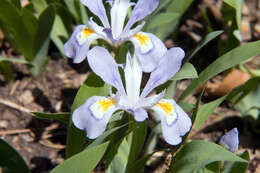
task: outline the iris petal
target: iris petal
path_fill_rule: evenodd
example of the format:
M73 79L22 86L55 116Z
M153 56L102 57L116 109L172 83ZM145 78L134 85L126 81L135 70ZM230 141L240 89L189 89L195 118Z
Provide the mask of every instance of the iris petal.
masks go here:
M77 26L69 40L65 43L64 48L65 53L69 58L73 58L73 62L75 63L79 63L83 61L86 58L87 54L87 53L92 42L97 39L102 38L101 36L96 34L92 29L88 28L84 25L80 25L78 26Z
M106 28L110 28L110 23L109 25L108 19L107 17L105 8L103 3L102 0L81 0L81 4L82 3L87 7L88 7L89 10L97 16L98 16L101 21L102 22L104 27Z
M176 74L179 70L181 66L181 64L185 54L183 50L180 48L171 48L171 49L167 51L167 52L161 59L158 65L154 71L153 70L148 81L141 95L141 97L146 97L153 89L162 84L166 82Z
M142 68L144 72L149 72L153 71L157 67L159 62L163 57L166 54L167 50L166 46L164 44L159 38L152 34L150 33L140 32L136 34L135 35L135 36L130 39L133 43L135 48L135 53L138 58L138 59L141 64Z
M114 39L118 39L121 34L123 30L124 24L128 10L133 4L134 3L130 3L130 0L115 0L113 5L111 9L111 24L112 34Z
M239 134L237 128L235 128L233 129L228 132L223 136L222 136L220 140L220 144L224 144L230 151L234 153L237 149L239 144Z
M129 20L124 29L124 31L128 31L135 23L143 19L148 15L152 13L158 6L159 2L159 0L139 0L134 8L132 12L132 14Z
M162 132L163 136L167 143L171 144L172 145L177 145L182 141L181 136L183 136L190 130L191 126L192 125L191 120L187 114L176 104L174 100L170 99L162 99L159 103L151 108L154 112L155 115L160 117L161 121Z
M88 61L90 66L94 73L95 73L99 76L107 83L115 87L119 91L121 95L126 95L122 82L120 74L118 69L118 65L113 58L106 49L98 46L96 46L89 51L87 57L88 55Z
M90 98L84 103L84 104L79 107L73 112L72 119L73 122L76 127L82 130L85 130L88 138L93 139L97 137L102 134L105 130L110 118L115 111L119 109L115 106L111 106L105 110L102 116L103 117L98 117L98 116L94 114L97 112L93 112L94 109L90 107L94 105L92 104L97 104L97 102L108 99L104 97L94 96Z

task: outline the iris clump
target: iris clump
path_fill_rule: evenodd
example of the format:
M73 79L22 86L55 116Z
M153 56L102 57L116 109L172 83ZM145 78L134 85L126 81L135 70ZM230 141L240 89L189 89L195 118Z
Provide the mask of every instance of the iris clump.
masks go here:
M98 137L104 132L109 121L114 112L119 110L123 110L133 115L135 120L139 122L147 120L149 111L153 116L158 116L161 121L161 125L163 137L169 144L174 145L181 143L182 137L190 130L192 123L189 117L173 99L164 99L165 91L157 94L151 94L154 89L170 80L181 68L182 61L185 55L184 51L178 47L167 50L163 42L153 34L140 31L146 22L143 22L132 29L137 22L143 19L157 8L158 4L158 0L152 0L148 3L144 0L139 0L136 4L129 1L131 0L115 0L109 2L111 7L110 13L111 23L109 21L102 0L92 1L94 0L81 0L81 2L89 8L89 10L99 18L104 26L100 26L91 19L88 26L80 25L76 28L71 37L65 45L65 51L68 56L74 59L75 64L81 62L87 57L89 65L93 72L98 75L101 79L112 87L116 89L115 93L111 91L109 97L101 96L93 96L87 99L84 104L77 108L73 113L72 119L75 126L81 130L85 130L88 138L93 139ZM90 44L97 39L103 39L113 46L117 47L127 40L131 41L134 45L135 50L133 55L127 54L125 64L117 64L115 59L110 55L109 51L104 48L97 46L89 50ZM143 72L150 72L150 77L143 89L141 86ZM128 11L131 6L135 6L127 22L126 20ZM120 75L119 68L124 72L123 76ZM122 76L125 80L125 87L123 84Z

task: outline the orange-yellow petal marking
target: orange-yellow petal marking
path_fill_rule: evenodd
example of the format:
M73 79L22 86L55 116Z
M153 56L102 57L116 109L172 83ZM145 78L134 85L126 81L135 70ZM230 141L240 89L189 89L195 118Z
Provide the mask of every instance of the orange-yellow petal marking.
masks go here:
M114 106L116 104L114 99L108 98L109 99L105 99L98 102L98 103L100 106L100 108L101 106L104 113L108 108L110 108L112 106Z
M84 33L85 38L87 38L93 33L95 32L91 29L89 28L84 28L82 31L83 35Z
M141 45L142 46L146 44L149 40L149 37L141 33L137 33L134 37L138 39Z
M80 31L82 32L79 32L76 36L77 40L80 45L84 44L87 40L89 36L90 36L95 32L91 29L89 28L85 28Z
M90 110L91 110L93 115L98 119L102 119L106 112L109 108L115 107L116 103L116 101L114 99L110 98L105 98L96 102L90 106Z
M173 110L173 106L169 103L165 101L160 101L155 105L161 108L165 113L166 115L170 115L170 114Z

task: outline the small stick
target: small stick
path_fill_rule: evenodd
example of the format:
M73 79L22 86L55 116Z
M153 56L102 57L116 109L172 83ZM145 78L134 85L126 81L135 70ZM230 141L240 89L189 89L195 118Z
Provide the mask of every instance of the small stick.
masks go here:
M20 83L20 81L16 81L12 87L12 88L9 94L11 96L14 94L17 88Z
M0 131L0 136L5 135L19 134L22 133L28 133L32 131L29 129L18 129L16 130L12 130Z
M1 98L0 99L0 104L3 104L12 108L19 110L19 111L27 113L32 115L32 113L30 113L35 111L33 111L28 109L22 106L12 102L5 100Z

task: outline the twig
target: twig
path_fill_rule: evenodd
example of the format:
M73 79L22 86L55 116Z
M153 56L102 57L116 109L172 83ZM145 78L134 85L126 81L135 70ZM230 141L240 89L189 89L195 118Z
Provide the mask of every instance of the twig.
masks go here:
M24 112L32 115L31 111L32 112L35 112L22 106L10 101L5 100L1 98L0 99L0 104L2 104L18 110L22 112Z
M12 88L9 94L11 96L14 94L17 88L20 83L20 81L16 81L12 87Z
M12 130L0 131L0 136L5 135L19 134L22 133L28 133L32 131L29 129L18 129L16 130Z
M62 149L66 148L66 146L61 144L55 144L49 141L45 140L41 140L38 142L41 142L39 143L48 147L58 149Z

